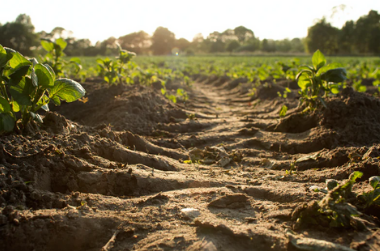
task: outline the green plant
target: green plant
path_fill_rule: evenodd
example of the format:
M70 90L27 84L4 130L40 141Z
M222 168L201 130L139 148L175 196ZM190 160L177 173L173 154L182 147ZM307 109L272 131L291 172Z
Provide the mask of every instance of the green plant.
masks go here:
M288 107L285 105L283 105L280 110L279 112L279 116L281 117L285 117L288 110Z
M178 88L177 90L177 94L182 100L182 101L186 102L189 98L187 92L181 88Z
M364 208L369 208L369 207L374 205L376 206L380 206L380 176L374 176L369 179L369 183L373 190L362 194L360 195L358 195L358 200L362 203Z
M326 106L323 96L326 97L329 92L336 94L340 91L337 84L347 79L347 71L343 68L338 67L337 68L338 64L332 64L326 65L326 60L323 54L318 50L313 54L312 60L313 66L302 66L300 71L295 78L298 80L298 84L301 89L300 93L302 97L300 100L301 103L305 102L309 109L315 109L319 101L322 105Z
M294 170L296 169L295 166L295 162L292 162L290 165L290 166L289 170L286 170L285 175L292 175L297 173L298 172Z
M41 60L42 62L43 60L43 64L49 64L54 71L56 75L60 77L65 75L64 70L65 66L69 65L73 65L75 69L74 75L78 74L82 68L81 64L81 60L78 58L72 58L68 61L64 60L62 56L65 56L64 52L63 52L67 45L67 43L64 39L60 38L54 41L53 41L49 39L41 39L41 44L44 49L48 52L43 59L42 57Z
M42 119L37 112L40 108L48 112L49 108L48 105L51 100L57 105L60 105L61 101L72 102L84 96L85 92L84 88L78 83L70 79L62 78L56 79L56 74L49 64L41 64L34 58L29 60L18 52L9 48L5 48L0 45L0 85L1 89L0 94L0 131L11 131L15 128L21 129L25 129L28 123L32 120L42 123ZM21 123L18 123L19 117L21 118Z
M124 50L119 46L119 56L114 61L108 58L108 57L104 59L97 59L96 61L98 64L98 70L99 76L103 76L105 81L110 85L114 84L118 81L120 85L123 81L127 82L127 78L128 74L126 66L136 54L135 53Z
M292 92L291 91L288 87L286 87L282 95L281 92L277 92L278 95L281 99L281 97L285 99L287 98L287 94Z
M321 225L327 227L349 227L351 226L356 227L357 221L353 217L362 215L357 209L358 208L347 202L355 198L352 188L353 185L358 178L362 177L363 173L357 171L352 173L347 181L340 185L335 180L327 180L327 190L314 187L310 188L315 192L321 191L327 193L325 197L320 202L314 201L297 209L293 214L293 219L296 220L296 227L306 224L312 224Z

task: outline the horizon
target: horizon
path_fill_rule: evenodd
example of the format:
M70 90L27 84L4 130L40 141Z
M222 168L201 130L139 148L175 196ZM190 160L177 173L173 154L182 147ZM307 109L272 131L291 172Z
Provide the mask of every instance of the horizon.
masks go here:
M200 33L205 37L215 31L222 32L239 26L243 26L253 31L255 36L261 39L270 39L277 40L307 37L307 29L323 17L335 27L341 28L346 21L351 20L355 21L360 17L367 14L371 9L380 12L380 2L371 0L361 4L356 1L345 1L345 8L342 8L342 1L335 0L313 6L313 14L304 10L309 9L309 4L298 0L289 1L285 3L281 1L262 2L259 4L255 1L248 3L240 0L234 1L234 5L230 7L229 1L212 1L202 2L198 0L192 2L187 5L183 3L180 7L176 1L168 0L155 2L147 0L138 2L122 1L109 1L120 5L110 4L103 6L101 0L76 2L68 0L65 5L56 7L46 0L42 0L31 2L24 0L17 0L2 5L8 10L0 18L0 24L14 21L19 14L25 14L30 16L36 32L44 31L49 32L56 27L61 27L72 32L72 37L79 39L89 39L93 45L98 41L102 41L110 37L118 37L142 30L151 35L160 26L167 28L174 33L177 39L182 38L192 41L195 36ZM84 8L88 8L84 20L74 17L82 17ZM45 4L51 6L52 12L45 9L40 7ZM17 4L18 8L9 8ZM56 8L60 11L52 11Z

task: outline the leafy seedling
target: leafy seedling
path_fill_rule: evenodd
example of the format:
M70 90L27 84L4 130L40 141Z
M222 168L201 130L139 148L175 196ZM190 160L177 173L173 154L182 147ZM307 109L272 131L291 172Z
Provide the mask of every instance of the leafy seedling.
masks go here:
M374 206L379 207L380 205L380 176L374 176L369 179L369 183L373 190L362 194L360 195L358 195L358 199L364 209Z
M29 60L18 52L0 45L0 131L4 132L8 132L12 131L16 128L20 129L25 129L28 123L33 120L38 123L42 123L42 119L37 111L41 109L49 112L49 104L51 100L56 105L60 105L62 100L68 102L72 102L81 98L85 95L85 90L81 85L73 80L65 78L57 78L55 73L49 64L41 64L34 58ZM19 119L21 122L19 128L18 123Z
M326 65L326 60L323 54L318 50L313 54L312 61L313 66L304 66L300 68L300 72L297 74L296 78L298 82L298 86L301 88L300 95L302 96L300 100L301 104L304 103L308 106L309 110L315 109L319 103L326 107L324 99L329 93L337 94L339 90L336 85L336 83L340 83L347 79L347 71L343 68L337 67L337 64L332 64Z
M339 185L337 181L331 180L327 182L327 194L320 202L313 201L306 205L297 208L292 215L292 219L296 221L295 228L299 228L303 225L320 225L326 227L340 227L344 228L351 227L357 228L362 226L360 221L359 221L354 217L360 216L361 214L356 207L347 202L355 197L352 191L352 186L358 178L362 177L363 173L357 171L352 173L347 181L340 185ZM319 192L319 189L315 190Z

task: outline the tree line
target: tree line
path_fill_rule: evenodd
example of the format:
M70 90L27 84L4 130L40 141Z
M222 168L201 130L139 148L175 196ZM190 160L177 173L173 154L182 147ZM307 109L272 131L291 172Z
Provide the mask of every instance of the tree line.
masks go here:
M306 39L306 46L307 52L312 52L318 49L329 55L353 55L357 54L366 55L380 55L380 14L376 11L372 10L366 15L361 17L356 21L351 20L346 22L341 29L332 26L324 18L308 29L308 35Z
M117 43L123 48L139 54L156 55L166 55L179 53L188 55L214 53L237 53L254 52L277 53L311 53L319 49L329 55L352 55L359 54L376 55L380 54L380 16L377 11L372 10L366 15L361 17L356 21L347 21L341 29L334 27L323 18L308 29L308 34L306 38L299 38L278 40L268 39L260 39L254 35L254 31L242 26L220 32L216 31L211 33L205 38L200 33L194 37L193 41L189 41L183 38L176 39L175 34L165 27L158 27L152 36L143 31L135 32L117 38L111 37L92 45L90 39L75 39L70 32L61 27L56 27L50 32L43 31L36 33L30 17L25 14L20 14L15 21L0 25L0 44L17 50L26 55L30 56L41 53L40 38L48 38L53 40L60 37L64 38L68 44L64 52L69 56L102 56L113 55L117 53Z

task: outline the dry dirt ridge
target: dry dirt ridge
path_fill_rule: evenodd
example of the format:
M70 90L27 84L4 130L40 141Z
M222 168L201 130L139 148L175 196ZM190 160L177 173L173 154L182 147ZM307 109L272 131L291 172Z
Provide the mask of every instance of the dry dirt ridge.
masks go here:
M105 87L95 81L84 83L89 101L66 104L46 114L42 129L30 128L26 135L9 134L0 137L0 250L251 250L380 250L378 212L365 212L361 229L338 229L319 226L306 226L294 229L292 214L297 207L314 200L320 200L324 195L309 190L312 185L323 187L326 179L344 180L355 170L365 174L354 187L355 192L369 190L368 177L379 175L380 137L380 100L367 94L356 93L349 89L343 90L342 94L327 100L327 108L311 114L302 114L297 108L297 85L283 81L274 85L267 81L254 96L248 96L252 85L241 79L231 81L227 78L197 77L192 87L187 87L191 101L173 104L161 95L159 87L123 86ZM282 92L287 85L294 89L287 99L278 98L277 91ZM289 108L287 116L280 120L277 113L285 102ZM289 176L284 173L296 159L296 172ZM167 89L180 87L172 83ZM188 162L189 156L198 161Z

